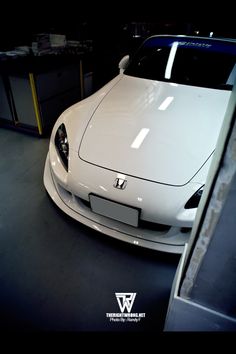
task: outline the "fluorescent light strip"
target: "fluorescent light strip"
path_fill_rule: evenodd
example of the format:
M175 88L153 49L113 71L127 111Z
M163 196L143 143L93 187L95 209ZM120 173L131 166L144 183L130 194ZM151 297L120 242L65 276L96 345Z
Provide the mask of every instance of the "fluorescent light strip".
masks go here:
M158 108L158 110L162 110L162 111L167 109L167 108L173 100L174 98L175 97L168 96L161 104Z
M178 44L178 42L173 42L170 52L165 72L165 79L170 79L171 75L172 68L176 52Z
M143 142L145 138L149 132L150 129L146 128L142 128L138 135L136 137L131 146L131 148L138 149L141 145Z

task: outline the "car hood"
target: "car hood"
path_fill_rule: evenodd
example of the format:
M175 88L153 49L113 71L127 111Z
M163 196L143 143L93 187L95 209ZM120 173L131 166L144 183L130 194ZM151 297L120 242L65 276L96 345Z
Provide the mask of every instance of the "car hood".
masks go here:
M214 151L230 95L230 91L210 89L142 79L124 75L122 79L111 89L100 103L91 118L83 136L79 149L79 157L85 161L123 174L170 185L180 186L189 182Z

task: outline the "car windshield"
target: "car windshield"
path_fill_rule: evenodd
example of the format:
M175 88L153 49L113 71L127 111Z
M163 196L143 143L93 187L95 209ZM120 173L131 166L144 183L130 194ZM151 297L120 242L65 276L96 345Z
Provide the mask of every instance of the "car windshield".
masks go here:
M181 84L220 89L232 89L233 84L236 77L236 43L228 41L201 38L179 37L162 37L154 36L146 40L136 53L124 73L125 74L131 76L153 80L171 82Z

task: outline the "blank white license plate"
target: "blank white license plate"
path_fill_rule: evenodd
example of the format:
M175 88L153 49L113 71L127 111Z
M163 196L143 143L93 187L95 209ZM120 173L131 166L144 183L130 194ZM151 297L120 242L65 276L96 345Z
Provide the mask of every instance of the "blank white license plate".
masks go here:
M129 207L103 198L101 198L91 194L90 197L90 202L92 211L99 214L122 222L136 227L138 226L139 214L139 210L134 208Z

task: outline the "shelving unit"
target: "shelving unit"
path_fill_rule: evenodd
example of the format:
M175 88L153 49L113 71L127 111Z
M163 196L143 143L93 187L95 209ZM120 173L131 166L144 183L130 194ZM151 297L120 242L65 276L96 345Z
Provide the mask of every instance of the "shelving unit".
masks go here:
M71 105L79 101L91 93L92 88L91 83L92 75L91 71L84 73L83 56L70 58L69 56L65 58L56 56L54 57L45 57L29 59L30 58L22 58L5 64L0 73L0 93L1 97L0 114L0 125L11 127L15 129L22 129L40 136L48 134L59 115L67 108Z

